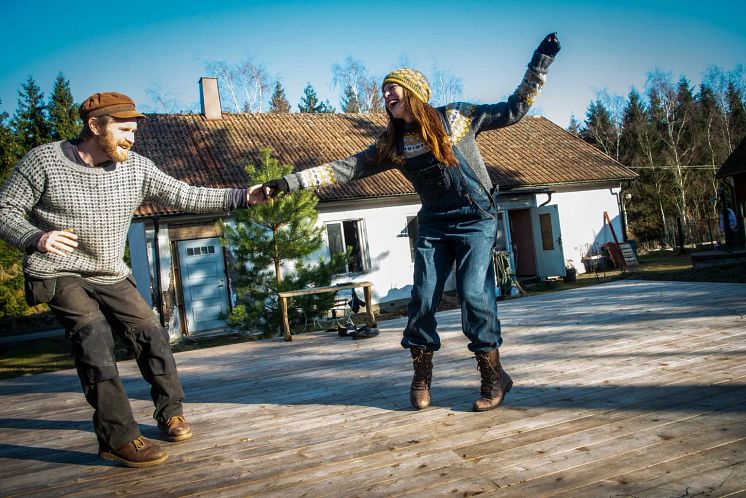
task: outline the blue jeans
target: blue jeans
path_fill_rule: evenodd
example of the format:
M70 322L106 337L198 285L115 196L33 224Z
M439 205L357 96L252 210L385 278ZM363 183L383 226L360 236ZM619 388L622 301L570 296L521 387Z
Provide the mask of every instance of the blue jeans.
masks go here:
M445 283L454 263L457 288L461 306L462 330L470 342L468 347L472 352L496 350L502 343L496 301L494 267L492 263L492 250L495 242L496 228L494 209L489 208L483 209L473 203L466 206L445 210L423 208L418 216L419 232L415 255L414 283L408 310L409 320L401 343L404 348L419 348L436 351L440 348L441 342L436 330L437 326L435 315L443 293Z

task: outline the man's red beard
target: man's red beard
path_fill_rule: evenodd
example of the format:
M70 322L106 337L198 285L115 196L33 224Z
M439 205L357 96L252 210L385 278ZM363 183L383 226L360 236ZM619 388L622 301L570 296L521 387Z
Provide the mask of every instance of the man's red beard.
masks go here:
M131 145L128 141L124 140L117 141L107 127L104 131L104 133L96 137L96 142L99 148L104 151L107 157L112 161L120 163L127 160L129 150ZM123 151L118 149L118 146L123 148Z

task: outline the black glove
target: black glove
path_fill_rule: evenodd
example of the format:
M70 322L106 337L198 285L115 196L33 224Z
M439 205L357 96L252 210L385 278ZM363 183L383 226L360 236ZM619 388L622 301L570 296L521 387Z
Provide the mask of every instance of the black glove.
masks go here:
M552 57L555 57L560 50L561 49L559 41L555 33L551 33L546 36L537 49L538 53Z
M266 199L275 198L280 192L287 193L289 192L289 186L287 181L283 177L278 179L271 180L262 184L262 190Z

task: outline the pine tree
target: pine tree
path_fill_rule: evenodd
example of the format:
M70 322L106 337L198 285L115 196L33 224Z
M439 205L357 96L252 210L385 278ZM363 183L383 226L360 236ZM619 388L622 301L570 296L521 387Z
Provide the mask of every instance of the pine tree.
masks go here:
M641 166L640 161L646 162L645 157L643 143L646 131L647 123L646 112L640 95L634 88L628 95L628 99L624 110L622 122L622 132L620 148L621 150L620 159L623 164L631 166Z
M324 229L316 226L317 216L316 205L319 199L310 191L303 190L289 194L282 194L271 202L234 212L234 226L223 225L224 237L234 259L232 266L235 286L238 296L238 304L229 316L229 324L241 329L259 331L272 335L279 330L280 323L276 295L279 291L302 288L309 285L320 286L329 285L333 275L342 262L337 258L327 261L320 260L313 266L303 260L321 248ZM246 172L255 184L292 173L292 166L281 164L277 159L272 157L270 149L263 149L260 170L252 165L246 166ZM293 306L307 310L324 311L332 308L334 296L326 294L293 299ZM294 262L294 271L283 273L283 263Z
M367 112L374 113L381 113L385 112L385 105L382 96L381 92L378 87L374 80L370 84L369 92L371 97L370 98L370 108Z
M0 115L0 184L3 184L12 171L12 169L20 157L21 153L8 122L9 115L3 111Z
M304 94L298 106L301 113L335 113L335 108L330 105L328 101L320 102L314 89L309 82L304 89Z
M727 156L727 146L723 142L723 137L727 135L720 128L723 121L721 117L722 112L719 106L713 90L709 85L702 84L696 99L696 110L694 118L694 135L697 140L696 149L696 157L693 162L697 164L709 164L714 165L721 164Z
M269 113L291 113L291 107L289 102L286 96L284 89L279 81L276 80L273 94L271 98L270 103Z
M78 110L78 106L74 103L70 88L69 82L64 77L62 73L59 73L55 81L52 94L49 101L48 106L49 122L51 130L51 138L54 140L68 140L77 137L81 131L82 125Z
M35 147L51 141L50 127L45 115L44 95L34 81L33 77L29 76L27 82L21 86L23 91L19 91L19 97L17 109L12 119L11 124L15 136L16 142L24 153Z
M731 150L737 146L746 134L746 109L744 103L744 96L738 88L734 85L733 81L730 81L726 91L727 103L729 110L729 117L728 124L730 131L730 136L732 141Z
M345 89L343 97L341 103L342 112L347 113L361 113L361 107L356 95L352 87L349 84Z
M573 113L571 116L570 121L566 130L567 131L572 134L578 137L580 136L581 127L581 123L576 118Z
M19 250L3 241L0 241L0 327L14 327L14 319L22 316L29 309L25 302L23 286L23 275L21 269L23 255ZM0 185L4 184L21 154L10 127L7 122L10 115L3 111L0 115Z
M613 157L615 134L612 123L610 114L601 101L597 99L589 105L584 126L581 131L581 138L597 147L607 155Z

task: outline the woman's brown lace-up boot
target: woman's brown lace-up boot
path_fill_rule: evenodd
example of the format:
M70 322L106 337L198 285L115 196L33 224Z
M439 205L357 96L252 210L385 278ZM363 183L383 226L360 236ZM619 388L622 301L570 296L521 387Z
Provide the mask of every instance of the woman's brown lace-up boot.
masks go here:
M490 410L500 405L506 395L510 390L513 384L511 377L502 369L498 350L487 352L474 352L481 375L481 398L474 402L473 407L474 411L481 412Z
M410 348L411 355L413 360L414 374L410 390L410 401L413 407L417 409L422 409L430 406L431 400L430 388L433 364L432 365L433 351L416 348Z

